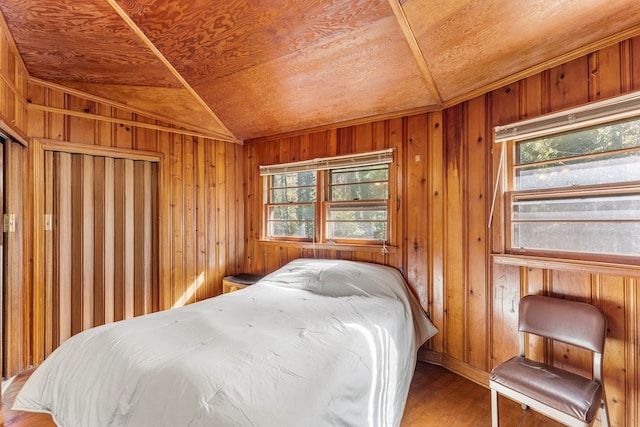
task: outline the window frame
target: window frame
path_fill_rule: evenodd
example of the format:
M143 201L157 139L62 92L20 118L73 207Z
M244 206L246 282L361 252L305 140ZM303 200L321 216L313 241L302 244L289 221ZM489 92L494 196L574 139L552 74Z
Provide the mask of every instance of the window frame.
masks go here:
M316 191L316 201L289 203L284 203L280 202L274 203L268 203L271 195L274 189L281 189L287 187L273 187L272 184L271 176L264 177L263 185L265 186L265 195L263 199L268 202L262 203L263 235L268 236L269 224L269 208L276 206L311 206L315 209L318 197L317 189L318 185L317 179L318 178L316 174L316 182L314 186L306 186L307 188L311 188L315 187ZM294 236L274 236L268 238L271 240L287 240L303 242L310 240L306 238ZM314 233L316 233L315 227L317 222L317 213L314 209L314 217L313 221L314 229ZM301 220L298 222L309 222L307 221ZM296 187L300 189L304 187Z
M575 251L516 247L514 243L514 224L529 222L553 222L560 223L564 221L542 220L520 220L514 219L514 205L519 200L550 200L584 196L591 197L640 193L640 181L627 181L612 183L583 185L567 187L552 187L520 190L516 190L516 176L518 169L544 164L556 163L562 161L572 161L621 153L632 153L640 151L640 147L618 149L605 152L596 152L582 154L565 158L536 162L517 164L518 148L518 143L546 136L559 135L568 132L565 127L558 130L548 129L533 136L529 135L496 138L496 142L503 143L501 156L507 156L501 160L499 169L504 165L503 171L498 171L497 178L503 181L503 202L504 250L506 254L612 263L640 264L640 258L633 255L587 252L579 252ZM576 130L604 126L630 118L634 118L640 121L640 110L621 117L614 114L609 119L605 116L601 117L597 123L586 122L582 125L578 124L572 126L571 130ZM609 220L599 219L576 221L569 220L565 222L595 223L602 222L629 222L622 218ZM517 124L510 125L517 131ZM501 130L497 126L496 135Z
M279 244L287 243L293 246L331 247L336 250L351 250L356 247L363 251L371 249L395 252L395 229L397 222L397 203L392 202L397 199L397 167L394 149L387 149L374 152L360 153L351 155L322 158L305 161L265 166L261 166L262 190L262 200L260 241L264 243L274 242ZM282 171L292 168L291 172L298 172L314 170L316 174L316 201L309 204L314 205L314 235L312 239L286 236L269 236L268 213L270 207L277 204L270 203L271 178L262 170L269 168ZM352 201L330 201L329 183L329 177L332 170L360 167L367 167L366 163L356 165L350 164L349 159L368 158L374 157L378 154L386 156L387 160L378 164L387 164L387 199ZM329 209L331 205L360 203L361 204L379 204L385 202L387 214L386 240L362 239L328 238L327 226Z

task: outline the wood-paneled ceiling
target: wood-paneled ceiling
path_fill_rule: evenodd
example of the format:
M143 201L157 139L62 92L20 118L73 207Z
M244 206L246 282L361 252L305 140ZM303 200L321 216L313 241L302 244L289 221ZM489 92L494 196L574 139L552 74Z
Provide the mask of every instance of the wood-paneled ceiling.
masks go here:
M117 102L221 139L242 140L345 122L425 111L456 103L566 60L627 38L640 34L640 0L159 0L1 0L0 10L31 77L43 80Z

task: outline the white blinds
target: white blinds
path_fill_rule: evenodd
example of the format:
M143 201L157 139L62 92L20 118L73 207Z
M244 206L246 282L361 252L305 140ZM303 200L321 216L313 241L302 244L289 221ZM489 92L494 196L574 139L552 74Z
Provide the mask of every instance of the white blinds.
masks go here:
M509 140L523 140L547 135L624 119L640 115L640 91L618 97L547 115L502 126L495 126L495 142L503 142Z
M281 164L260 166L260 176L272 175L290 172L297 172L321 170L375 165L391 163L393 160L393 149L387 149L378 151L359 154L321 158L304 161Z

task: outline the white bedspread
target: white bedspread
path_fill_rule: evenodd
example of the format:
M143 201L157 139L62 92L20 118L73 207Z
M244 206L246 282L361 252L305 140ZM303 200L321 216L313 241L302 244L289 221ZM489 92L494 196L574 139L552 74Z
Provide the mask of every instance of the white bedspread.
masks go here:
M344 261L304 259L292 262L248 288L183 307L94 328L79 334L66 341L33 373L17 397L13 409L51 413L59 426L72 427L128 426L192 426L396 426L400 423L410 382L415 368L417 348L436 332L397 270L372 264Z

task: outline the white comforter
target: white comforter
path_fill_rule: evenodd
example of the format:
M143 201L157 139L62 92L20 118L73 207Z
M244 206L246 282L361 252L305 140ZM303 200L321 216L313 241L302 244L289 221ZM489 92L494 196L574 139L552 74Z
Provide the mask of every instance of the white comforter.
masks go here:
M17 397L13 409L51 413L59 426L73 427L128 426L279 426L394 426L400 423L409 386L415 367L417 348L436 332L397 270L372 264L329 260L295 260L246 289L183 307L94 328L79 334L66 341L34 372Z

